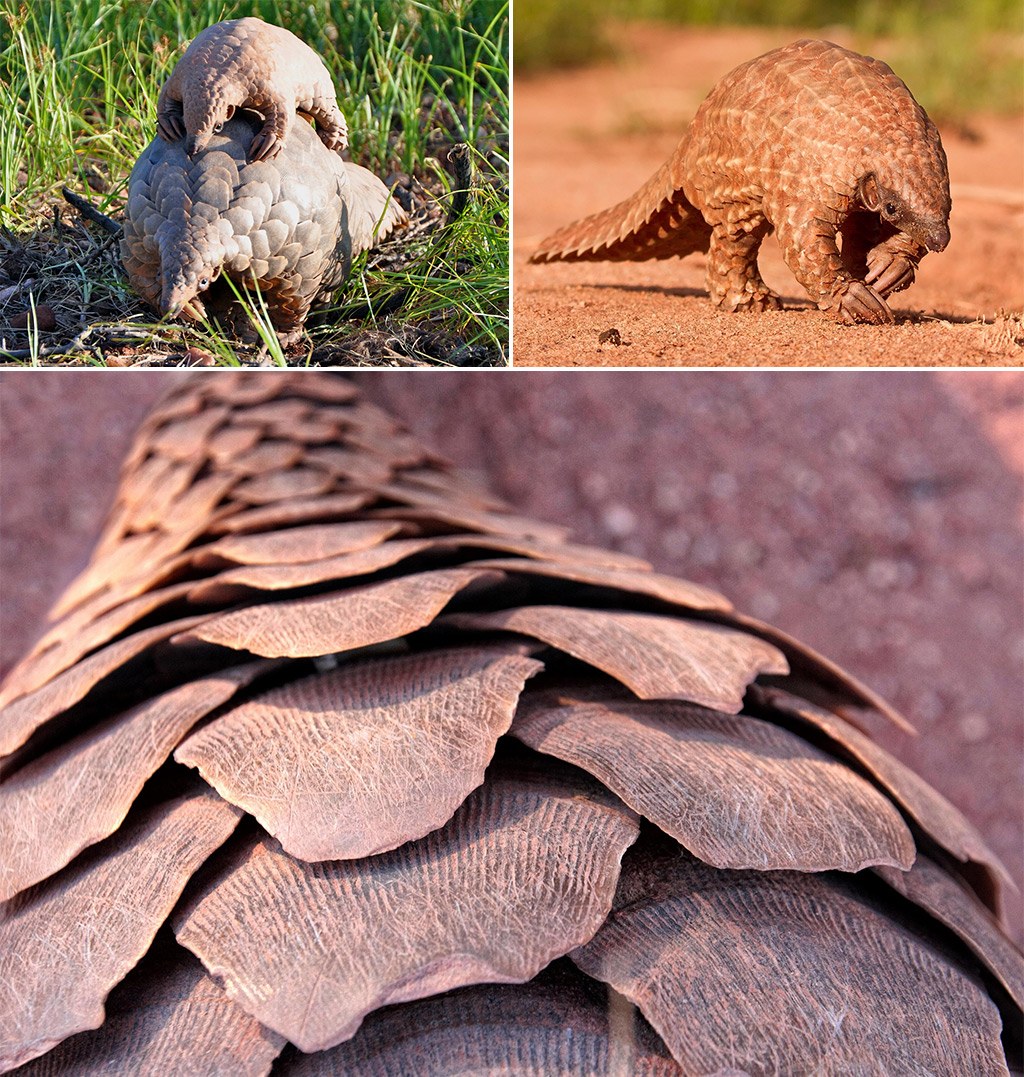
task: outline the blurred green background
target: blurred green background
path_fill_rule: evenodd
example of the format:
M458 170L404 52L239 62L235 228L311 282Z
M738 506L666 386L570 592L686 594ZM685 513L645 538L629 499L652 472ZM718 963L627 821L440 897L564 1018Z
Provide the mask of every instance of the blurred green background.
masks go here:
M1024 6L1020 0L801 0L513 0L513 69L519 75L615 57L615 23L641 20L660 21L679 26L792 26L795 38L808 30L827 39L829 28L843 27L855 35L855 47L867 52L884 42L884 58L912 88L917 98L933 116L956 120L978 109L1012 114L1024 109Z

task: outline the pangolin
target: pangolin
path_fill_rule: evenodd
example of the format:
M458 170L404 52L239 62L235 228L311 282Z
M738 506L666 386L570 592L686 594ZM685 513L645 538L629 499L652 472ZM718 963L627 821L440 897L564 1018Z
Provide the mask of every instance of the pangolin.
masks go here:
M756 266L761 241L774 230L787 265L820 308L844 322L893 322L893 316L883 297L910 285L923 254L944 249L949 239L950 194L946 159L936 127L902 81L882 62L822 40L801 40L744 63L720 80L703 102L672 156L634 195L615 206L564 227L543 241L530 261L660 259L708 251L707 287L714 305L734 312L781 309L780 298L765 285Z
M272 160L248 161L248 151L263 122L248 110L237 113L202 151L191 157L182 143L153 139L131 172L121 252L131 283L143 299L165 315L217 319L242 335L252 337L255 331L223 276L245 289L257 281L272 323L283 345L297 341L312 305L343 283L355 256L408 220L404 211L374 174L328 150L305 122L293 125L282 144L282 152Z
M329 149L339 151L346 147L347 126L337 103L334 82L320 55L288 30L253 17L218 22L202 31L191 43L162 88L157 102L158 132L168 143L185 139L186 151L191 155L202 151L238 108L246 108L261 113L265 121L249 148L250 160L272 159L280 153L297 111L313 119L322 140Z
M993 916L1003 871L969 822L863 732L872 721L900 718L866 687L791 637L736 611L720 593L656 572L638 558L570 543L561 527L524 518L459 474L335 373L217 372L178 381L141 426L93 559L57 602L51 627L0 688L0 1069L28 1064L25 1074L372 1075L578 1077L584 1076L1008 1074L1005 1051L1019 1053L1024 962Z

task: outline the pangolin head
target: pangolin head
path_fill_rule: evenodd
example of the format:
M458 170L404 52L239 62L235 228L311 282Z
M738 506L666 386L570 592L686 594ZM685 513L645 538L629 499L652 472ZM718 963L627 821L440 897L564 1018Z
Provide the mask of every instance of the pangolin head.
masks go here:
M949 220L951 205L946 157L937 131L922 109L911 98L918 122L891 146L884 160L874 162L875 166L863 174L858 184L858 199L866 208L879 214L881 219L931 251L942 251L950 241Z
M209 94L190 98L184 102L184 120L187 132L185 145L186 151L190 157L205 150L211 137L221 131L223 127L232 117L236 109L235 105L227 101L224 94L213 92Z
M950 204L948 192L944 199L934 199L939 205L923 207L908 198L906 194L895 187L885 186L872 172L860 180L859 190L860 198L865 207L877 213L884 221L931 251L941 251L947 246L950 236L948 223Z
M164 259L161 274L161 289L159 307L162 314L172 318L182 314L190 320L203 320L206 315L205 306L198 297L209 288L220 274L220 266L197 260L190 263Z

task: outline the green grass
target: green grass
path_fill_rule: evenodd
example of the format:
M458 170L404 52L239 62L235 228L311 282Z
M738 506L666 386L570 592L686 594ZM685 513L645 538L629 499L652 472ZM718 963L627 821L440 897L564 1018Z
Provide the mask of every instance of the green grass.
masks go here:
M41 235L59 206L62 185L89 196L102 211L117 218L123 206L129 172L137 156L154 135L157 92L191 37L217 20L251 14L287 27L321 53L335 78L340 104L348 121L351 158L385 177L395 171L414 175L442 194L431 159L435 145L463 141L475 148L479 193L453 235L454 248L469 251L484 238L488 247L482 256L460 262L462 273L410 303L408 318L428 317L452 334L505 351L508 321L507 229L492 222L507 221L508 115L507 3L503 0L313 0L269 0L245 5L206 0L187 6L177 0L55 0L45 5L0 0L0 226L16 236ZM127 284L111 272L84 284L113 307ZM375 286L354 275L339 303L352 305ZM32 301L45 302L47 297L37 290Z
M1015 114L1024 108L1024 78L1020 75L1024 56L1024 10L1018 0L881 0L615 0L515 0L515 71L537 71L552 67L593 62L613 52L611 27L617 20L659 20L681 25L761 25L820 31L826 37L830 28L841 26L851 31L864 52L874 48L901 75L927 110L939 118L963 120L976 110Z

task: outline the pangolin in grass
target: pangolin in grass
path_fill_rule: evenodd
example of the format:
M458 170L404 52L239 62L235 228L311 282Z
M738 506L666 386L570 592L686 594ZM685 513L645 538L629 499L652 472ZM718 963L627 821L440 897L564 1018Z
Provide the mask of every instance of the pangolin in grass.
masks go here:
M714 305L733 312L781 309L781 301L762 280L757 267L758 246L771 231L776 233L787 265L820 308L846 323L894 321L884 297L910 286L924 253L943 250L949 241L950 194L946 160L937 129L906 86L885 63L822 40L801 40L742 64L719 81L702 104L672 156L633 196L613 207L566 226L545 239L531 262L660 259L708 251L707 286Z
M346 148L347 126L338 106L332 78L319 54L289 31L253 17L218 22L202 31L191 43L159 93L158 105L158 133L169 143L184 139L189 155L201 152L238 108L247 108L263 114L265 122L249 148L251 160L273 159L281 150L297 110L314 120L323 143L332 151Z
M195 321L211 316L244 337L254 337L255 331L223 276L244 289L257 282L271 321L283 345L297 342L311 307L343 283L354 257L408 220L404 210L390 196L389 190L374 174L328 150L305 122L292 126L273 160L248 161L250 146L260 135L262 119L251 111L240 111L192 157L183 143L154 139L140 157L130 175L121 254L132 285L145 301L163 314Z
M121 486L92 560L55 605L49 629L0 689L0 1072L28 1063L23 1075L178 1074L235 1077L465 1077L596 1077L1008 1075L1020 1067L1024 961L993 916L1004 872L966 818L862 731L874 721L900 717L862 684L786 634L740 613L716 591L656 572L634 556L572 544L557 525L523 518L456 472L337 374L293 371L212 373L178 382L145 421L123 467Z

